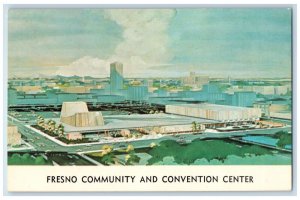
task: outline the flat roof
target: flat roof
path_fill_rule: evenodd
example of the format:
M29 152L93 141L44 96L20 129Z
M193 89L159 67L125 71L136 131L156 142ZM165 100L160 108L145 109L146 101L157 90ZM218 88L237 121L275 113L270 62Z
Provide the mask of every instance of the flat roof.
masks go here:
M89 132L105 130L116 129L126 129L142 127L160 126L177 125L183 125L190 124L194 121L198 123L217 123L220 121L214 120L206 119L190 117L170 114L161 113L159 114L143 114L121 115L110 115L104 116L105 125L101 126L89 127L76 127L63 123L65 132ZM57 123L61 123L59 117L54 119Z
M199 104L184 104L166 105L167 106L182 107L199 108L208 110L223 111L237 111L244 110L255 109L253 108L244 107L232 106L224 105L212 104L203 103Z

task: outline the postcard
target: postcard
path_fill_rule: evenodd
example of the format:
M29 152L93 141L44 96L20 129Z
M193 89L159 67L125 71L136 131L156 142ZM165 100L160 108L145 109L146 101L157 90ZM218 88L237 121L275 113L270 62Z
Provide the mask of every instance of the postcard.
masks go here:
M293 148L292 55L292 30L293 7L274 7L138 8L28 8L9 8L7 12L7 101L7 131L4 137L7 145L7 184L9 192L45 192L156 191L292 191Z

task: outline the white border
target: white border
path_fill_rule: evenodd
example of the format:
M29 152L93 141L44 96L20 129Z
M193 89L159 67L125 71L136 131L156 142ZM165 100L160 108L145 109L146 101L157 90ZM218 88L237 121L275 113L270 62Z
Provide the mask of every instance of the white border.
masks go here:
M279 3L284 4L293 4L297 5L297 1L276 1L256 0L248 1L250 0L239 1L235 0L227 1L220 0L217 2L224 5L217 4L207 0L201 1L202 5L197 5L196 7L200 6L203 7L222 7L233 6L227 4L244 4L240 7L249 7L258 6L252 4L259 4L262 6L267 6L265 4ZM42 2L37 0L32 0L26 1L27 5L24 5L24 1L20 0L13 0L9 1L5 0L2 4L23 4L16 7L33 7L27 4L42 4L47 5L51 7L55 7L59 4L64 7L71 6L67 0L58 0L46 1ZM298 53L296 50L296 45L299 43L296 40L296 35L294 35L294 64L293 73L294 82L293 84L294 88L293 93L294 91L293 99L294 97L294 122L299 122L296 118L295 114L298 110L296 106L296 80L297 75L296 64L296 60ZM201 3L196 1L186 0L185 1L175 0L172 1L168 0L163 1L163 5L161 5L162 1L154 0L150 3L161 4L159 5L163 7L171 7L167 4L175 4L180 5L184 7L191 7L194 5L186 5L188 4L192 4ZM109 4L107 5L102 5L102 7L116 7L114 6L123 7L129 7L123 4L140 4L141 6L141 1L136 0L132 1L114 0L114 2L107 0L103 0L100 2L103 4ZM183 193L186 195L222 195L220 196L223 200L223 195L228 196L224 198L228 198L232 199L233 198L227 195L266 195L266 193L262 193L260 192L255 194L251 193L220 193L199 193ZM0 118L2 122L2 125L7 122L4 116L6 116L6 99L0 98L1 111ZM0 76L1 80L1 84L0 88L4 89L2 94L7 93L5 92L6 84L7 70L4 66L3 74L2 72ZM94 0L86 0L82 2L77 2L82 5L73 5L72 7L90 6L86 4L95 4L100 3ZM6 58L6 50L7 45L2 49L1 60L4 65L6 64L3 59ZM4 160L1 159L0 164L2 166L6 165L6 158L5 151L2 151L2 156ZM281 195L286 195L283 193L270 193L278 197L271 197L273 200L278 198L282 199ZM293 160L295 160L294 167L297 163L298 158L296 160L297 152L295 147ZM143 193L142 195L164 195L166 194L160 193ZM295 22L294 20L294 34L296 33L296 29L299 21ZM67 195L63 193L58 194L58 193L53 194L46 193L42 195ZM1 170L0 177L5 177L6 171ZM80 200L82 195L90 195L85 193L76 194ZM5 36L5 33L3 31L3 22L1 19L1 30L3 35ZM172 197L174 199L182 199L182 193L175 193L180 196L178 198ZM2 139L0 143L4 149L5 148L3 144L6 142ZM150 1L144 1L144 6L149 5ZM1 36L0 44L5 44L3 38ZM294 123L294 135L296 135L296 123ZM299 178L298 174L294 173L294 179ZM0 8L3 17L4 6ZM126 195L129 193L124 193L122 194L118 193L117 195ZM108 193L101 193L99 194L107 196ZM38 194L22 194L25 195L40 195ZM33 198L28 196L24 198L26 199ZM296 13L294 13L294 18L296 21ZM137 198L126 196L132 199L137 199ZM58 4L56 5L48 5L51 3ZM5 131L5 127L2 127L3 132ZM271 5L276 7L280 5ZM157 197L148 197L152 199ZM76 199L76 197L72 197L72 199ZM131 195L134 194L136 195L136 193L131 193ZM115 5L117 4L122 4L124 5ZM299 188L298 184L297 186L298 190ZM296 195L295 193L290 195ZM152 7L158 7L156 6L151 6ZM142 197L146 199L148 198Z

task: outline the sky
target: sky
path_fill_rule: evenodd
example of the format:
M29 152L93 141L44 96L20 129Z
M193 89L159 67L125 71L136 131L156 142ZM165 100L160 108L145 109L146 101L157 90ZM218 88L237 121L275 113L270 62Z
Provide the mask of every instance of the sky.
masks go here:
M8 67L9 77L31 77L61 75L70 76L75 75L84 76L105 77L109 76L109 63L117 61L122 62L124 66L124 76L129 77L178 77L187 75L191 70L203 75L208 75L212 77L225 77L229 76L238 78L267 77L291 77L291 10L287 8L211 8L189 9L72 9L10 9L8 15Z

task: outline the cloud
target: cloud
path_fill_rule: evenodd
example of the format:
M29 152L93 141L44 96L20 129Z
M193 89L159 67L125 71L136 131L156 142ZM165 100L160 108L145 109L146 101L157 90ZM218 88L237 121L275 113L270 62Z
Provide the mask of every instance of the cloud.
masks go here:
M60 67L55 73L67 76L74 75L82 75L105 76L109 76L109 63L116 61L122 62L124 65L124 74L126 75L138 74L143 72L150 66L168 62L172 57L169 53L168 47L169 41L169 37L167 32L170 21L175 14L175 10L165 10L161 9L151 10L132 10L115 9L111 10L105 10L104 14L104 18L113 21L123 29L122 40L115 48L114 53L106 59L88 56L83 57L73 62L69 65Z
M109 74L109 66L110 62L101 59L88 56L85 56L75 61L68 65L58 67L58 70L54 73L60 75L67 76L71 76L75 75L84 76L103 77L107 77Z
M113 55L109 59L123 62L126 69L125 71L142 71L146 69L150 66L168 62L172 57L168 48L169 44L168 26L171 20L175 15L176 11L169 9L141 9L137 10L133 9L129 9L125 10L121 9L105 10L105 17L116 22L120 26L123 28L123 41L118 44Z
M114 9L112 10L105 10L104 18L116 22L123 29L122 40L116 47L113 54L106 59L86 56L72 63L68 66L63 66L55 73L62 73L62 75L82 75L82 73L88 73L94 76L106 74L107 75L109 68L109 63L116 61L124 63L124 76L131 76L145 74L145 70L149 69L152 66L168 63L172 58L171 51L168 49L169 43L168 27L171 20L175 14L175 10L167 9L154 9L156 10L149 9L145 10L141 9L136 10L134 9ZM100 73L102 71L105 73Z

